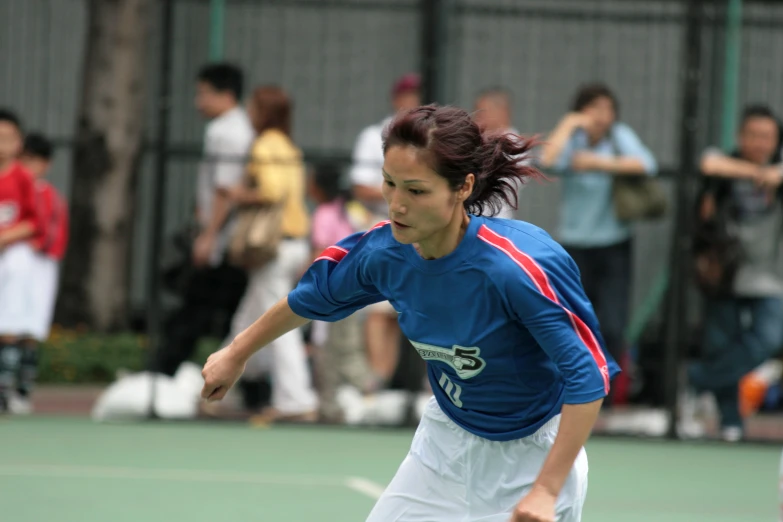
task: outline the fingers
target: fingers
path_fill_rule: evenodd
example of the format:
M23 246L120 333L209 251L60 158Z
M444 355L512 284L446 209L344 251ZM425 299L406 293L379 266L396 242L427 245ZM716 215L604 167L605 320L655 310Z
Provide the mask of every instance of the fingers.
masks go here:
M228 388L224 386L219 386L215 389L214 389L207 399L208 402L218 401L222 400L225 396L228 390Z
M201 395L202 399L210 402L222 400L225 396L227 392L228 388L222 385L209 384L205 384L202 390Z
M201 398L205 400L208 400L215 390L215 386L211 384L206 384L206 382L202 389L201 394Z
M223 399L233 382L230 378L224 375L225 371L224 365L220 364L222 351L218 351L210 355L207 360L201 373L204 383L201 393L202 399L209 401L217 401Z
M211 398L215 393L221 386L216 380L213 376L214 372L210 371L209 364L209 359L207 363L201 373L204 383L201 393L201 397L205 400L211 400Z

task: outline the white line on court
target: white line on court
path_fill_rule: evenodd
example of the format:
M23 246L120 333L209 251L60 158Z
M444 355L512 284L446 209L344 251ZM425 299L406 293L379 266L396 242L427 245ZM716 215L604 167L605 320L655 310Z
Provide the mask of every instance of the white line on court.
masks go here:
M374 499L378 499L385 489L385 487L370 480L360 477L349 477L345 482L345 484L348 488Z
M346 477L292 474L288 475L245 472L234 472L180 469L167 469L91 466L47 465L0 465L0 476L15 477L66 478L152 480L221 483L249 483L254 484L327 487L346 487L354 491L374 499L378 498L384 490L383 486L362 477Z
M246 483L284 485L315 486L344 486L344 481L341 477L327 476L293 475L180 469L152 469L121 467L49 465L0 465L0 476L23 476L49 478L63 477L70 478L92 478L184 481L221 483Z

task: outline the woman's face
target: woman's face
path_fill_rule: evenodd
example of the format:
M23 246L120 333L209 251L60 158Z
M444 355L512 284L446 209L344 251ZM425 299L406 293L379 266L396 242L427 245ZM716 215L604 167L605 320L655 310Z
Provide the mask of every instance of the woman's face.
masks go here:
M463 203L472 190L473 182L473 175L469 174L463 187L456 191L451 189L446 179L435 172L421 159L420 150L409 146L391 146L386 153L383 168L384 183L382 189L383 196L388 204L393 235L397 241L404 244L438 242L447 227L455 218L462 219L463 213Z
M589 127L585 129L590 136L595 139L599 139L607 134L615 121L616 117L614 104L609 97L601 96L595 99L582 109L582 113L588 116L590 122Z

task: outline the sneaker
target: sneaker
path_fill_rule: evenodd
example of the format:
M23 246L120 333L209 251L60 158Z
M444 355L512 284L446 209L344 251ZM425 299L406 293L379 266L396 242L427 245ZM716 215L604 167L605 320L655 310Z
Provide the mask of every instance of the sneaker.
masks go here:
M704 424L697 414L699 405L699 396L691 389L687 387L683 388L678 401L678 408L679 420L677 428L678 436L683 439L693 439L704 438L706 431Z
M694 419L682 420L678 423L677 430L677 434L680 439L700 439L706 437L706 428L702 423Z
M743 431L741 427L737 426L730 426L722 428L721 433L721 439L726 442L738 442L742 440L743 436Z
M17 415L28 415L32 413L32 404L28 397L17 394L11 394L9 397L7 402L10 413Z

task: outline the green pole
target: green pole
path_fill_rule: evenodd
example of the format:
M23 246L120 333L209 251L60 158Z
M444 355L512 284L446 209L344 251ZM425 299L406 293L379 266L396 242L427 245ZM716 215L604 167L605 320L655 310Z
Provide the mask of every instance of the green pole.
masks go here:
M726 151L731 150L734 145L737 121L737 106L742 24L742 0L727 0L726 21L725 19L726 31L725 60L723 84L723 116L721 132L721 146Z
M225 5L225 0L210 0L210 22L209 45L209 55L211 61L220 61L223 57L224 31Z

